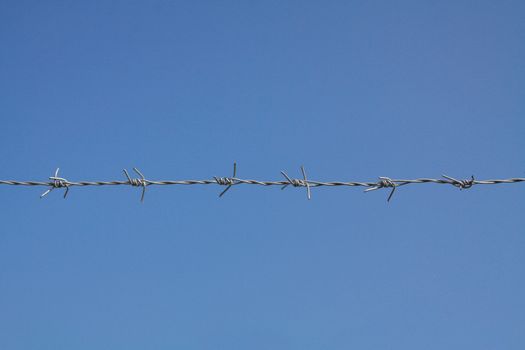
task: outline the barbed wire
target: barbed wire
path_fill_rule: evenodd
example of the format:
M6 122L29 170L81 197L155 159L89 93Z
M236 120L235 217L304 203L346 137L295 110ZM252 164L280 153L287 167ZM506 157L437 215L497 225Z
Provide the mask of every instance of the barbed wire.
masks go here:
M237 164L233 163L233 177L215 177L203 180L148 180L137 168L133 168L134 172L140 177L132 178L126 169L123 170L126 180L120 181L71 181L59 176L59 168L57 168L53 176L49 177L49 181L30 181L0 180L0 185L27 186L43 186L50 187L39 197L43 198L55 189L64 188L65 190L63 197L66 198L71 187L82 186L113 186L124 185L142 188L141 201L143 203L147 187L154 185L218 185L227 187L218 195L222 197L232 186L243 185L280 186L284 190L287 186L298 187L305 187L307 198L311 200L311 187L336 187L340 186L355 187L366 187L364 193L385 188L392 188L386 200L390 201L397 188L405 185L429 183L451 185L461 190L470 188L475 185L484 185L505 184L525 182L525 178L477 180L472 175L470 179L460 180L443 174L441 179L428 178L406 179L392 179L388 177L379 177L378 181L372 182L340 181L317 181L308 179L304 166L301 165L302 179L289 177L286 172L280 171L285 179L278 181L267 181L237 178Z

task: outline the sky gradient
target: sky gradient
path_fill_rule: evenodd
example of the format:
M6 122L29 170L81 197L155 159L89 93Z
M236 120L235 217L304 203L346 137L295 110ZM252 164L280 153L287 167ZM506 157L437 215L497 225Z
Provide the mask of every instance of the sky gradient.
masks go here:
M78 2L0 1L0 159L0 179L46 180L58 166L68 180L125 180L121 169L137 167L150 179L201 179L230 175L233 161L238 163L238 177L280 181L282 170L297 178L303 164L311 179L373 181L379 176L406 178L451 176L477 179L525 177L525 1L282 1L246 2L106 1ZM72 188L64 201L60 189L39 200L44 188L0 186L0 349L360 349L523 349L525 345L525 184L478 186L461 191L454 187L429 184L401 187L387 204L387 189L364 194L361 188L314 188L309 202L302 188L235 186L220 200L221 186L149 187L144 203L140 203L140 189L127 187Z

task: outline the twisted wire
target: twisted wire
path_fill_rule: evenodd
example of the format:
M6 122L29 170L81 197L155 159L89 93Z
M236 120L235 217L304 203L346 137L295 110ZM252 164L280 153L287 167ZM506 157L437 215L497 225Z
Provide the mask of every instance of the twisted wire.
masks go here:
M218 195L222 197L232 186L242 185L281 186L281 190L289 186L296 187L305 187L307 192L307 198L311 200L311 188L318 187L336 187L340 186L353 187L365 187L364 193L385 188L392 188L386 201L389 201L398 187L408 185L429 183L451 185L461 190L470 188L476 185L485 185L508 184L525 182L525 178L492 179L478 180L473 176L469 179L458 179L445 175L441 179L429 178L403 179L394 179L387 177L379 177L378 181L374 182L342 181L320 181L307 179L306 172L303 166L301 166L302 178L292 178L282 171L285 180L264 181L266 180L244 179L236 177L237 169L237 164L234 162L233 177L214 177L210 179L196 180L149 180L136 168L132 168L139 177L133 179L127 171L123 170L126 180L104 181L70 181L58 175L59 171L58 167L53 176L49 177L49 181L34 181L0 180L0 185L27 186L44 186L49 188L40 196L44 197L55 189L65 188L64 197L65 199L71 187L94 186L115 186L124 185L142 188L141 200L143 202L147 186L182 185L218 185L227 187Z

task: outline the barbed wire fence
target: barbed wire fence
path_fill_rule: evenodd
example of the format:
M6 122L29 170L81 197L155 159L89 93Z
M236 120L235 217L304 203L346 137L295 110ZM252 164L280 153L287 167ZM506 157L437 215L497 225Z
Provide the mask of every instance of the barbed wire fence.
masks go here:
M63 197L66 198L71 187L98 186L123 186L142 187L141 202L144 201L147 186L184 185L214 185L225 186L225 189L218 196L222 197L232 186L243 185L280 186L282 190L289 186L306 188L307 199L311 199L311 188L318 187L365 187L364 193L385 188L391 189L386 201L390 201L397 188L407 185L430 183L447 185L451 185L461 190L470 188L475 185L484 185L507 184L525 182L525 178L477 180L473 176L469 179L458 179L445 175L440 179L428 178L406 179L396 179L380 176L376 182L336 181L318 181L308 179L304 166L301 166L302 178L291 178L283 170L281 173L284 179L280 181L267 181L237 178L237 164L233 163L233 177L214 177L210 179L198 180L152 180L146 179L142 172L136 168L132 168L138 177L133 179L125 168L124 170L125 180L119 181L71 181L59 176L59 167L47 182L34 181L0 180L0 185L27 186L43 186L49 188L39 197L43 198L55 189L65 188Z

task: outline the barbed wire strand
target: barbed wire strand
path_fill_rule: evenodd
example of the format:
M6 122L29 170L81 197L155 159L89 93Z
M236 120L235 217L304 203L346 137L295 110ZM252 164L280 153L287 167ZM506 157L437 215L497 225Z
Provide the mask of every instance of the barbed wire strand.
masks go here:
M32 181L0 180L0 185L27 186L44 186L49 188L39 197L43 198L55 189L65 188L63 198L66 198L71 187L82 186L112 186L125 185L142 188L141 202L144 201L145 193L148 186L179 185L218 185L227 187L219 194L220 198L233 186L242 185L279 186L283 189L289 186L296 187L305 187L308 200L311 200L311 187L336 187L340 186L353 187L367 187L364 193L385 188L392 188L387 198L388 203L398 187L409 185L429 183L451 185L461 190L470 188L476 185L484 185L507 184L525 182L525 178L476 180L472 175L470 179L459 180L444 174L441 179L428 178L406 179L394 179L382 176L375 182L337 181L317 181L308 179L304 166L300 167L302 174L302 179L290 178L285 171L280 171L286 180L278 181L268 181L249 179L242 179L237 177L237 164L233 163L233 177L215 177L211 179L197 180L149 180L136 168L132 169L139 177L133 179L125 168L123 171L127 180L123 181L71 181L59 176L59 168L57 168L53 176L49 177L50 182Z

